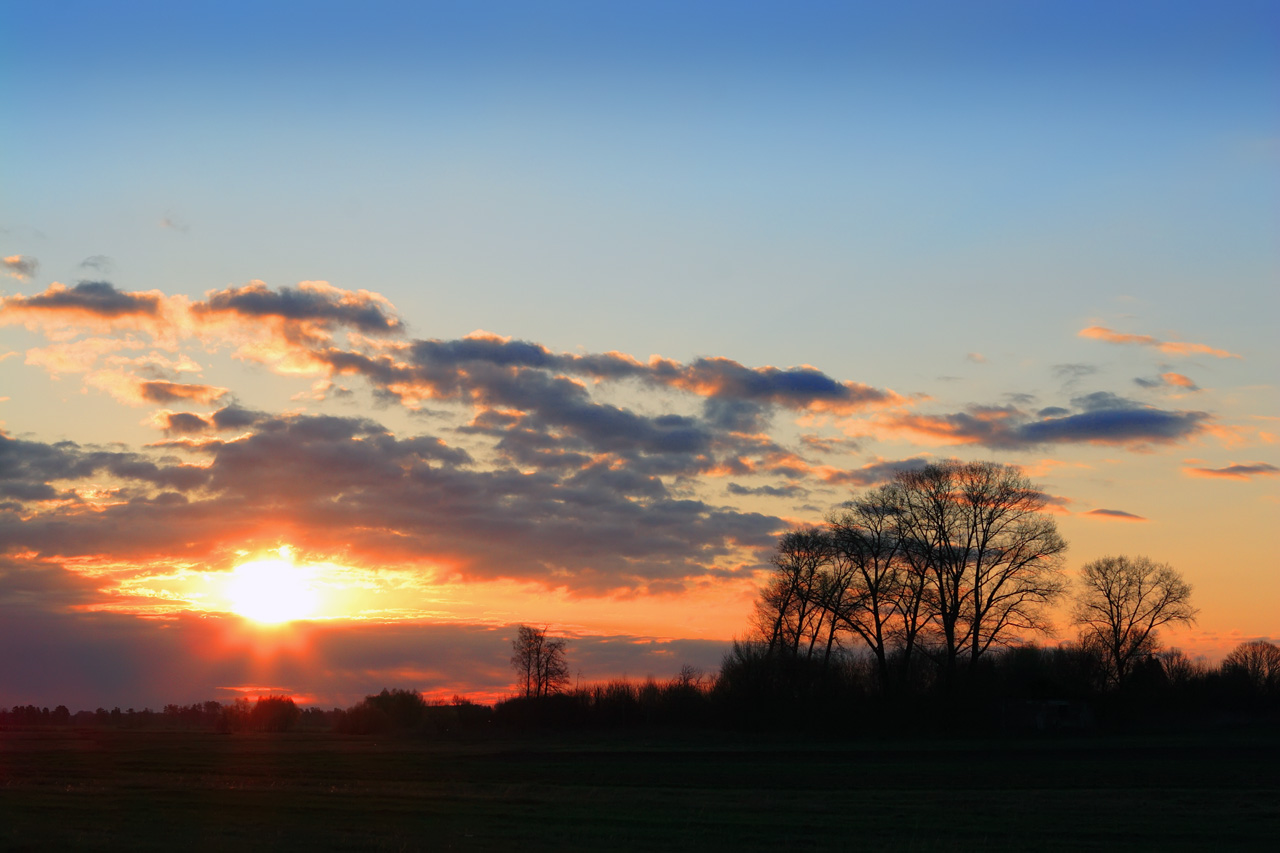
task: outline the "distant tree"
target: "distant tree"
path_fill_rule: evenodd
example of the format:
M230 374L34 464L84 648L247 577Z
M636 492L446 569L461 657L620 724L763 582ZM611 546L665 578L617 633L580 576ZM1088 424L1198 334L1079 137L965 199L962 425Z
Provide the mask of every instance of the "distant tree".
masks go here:
M285 732L293 728L301 713L294 700L289 696L272 695L258 698L247 718L248 726L254 730L266 732Z
M539 629L524 625L520 625L512 645L511 665L517 676L517 690L525 697L541 697L561 692L569 683L570 676L565 654L567 642L564 638L548 638L545 628Z
M1082 569L1073 614L1075 624L1079 626L1082 644L1100 653L1110 685L1120 687L1127 681L1138 663L1157 652L1157 629L1168 624L1192 624L1198 611L1190 604L1192 588L1173 567L1142 557L1103 557L1085 565Z
M1245 681L1253 691L1264 694L1280 693L1280 647L1263 640L1256 640L1240 644L1224 658L1222 669L1225 675Z

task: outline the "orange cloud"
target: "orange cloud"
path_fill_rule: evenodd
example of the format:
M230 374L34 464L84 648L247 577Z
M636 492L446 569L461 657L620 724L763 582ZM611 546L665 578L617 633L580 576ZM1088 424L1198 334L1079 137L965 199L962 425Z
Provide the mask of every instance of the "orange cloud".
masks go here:
M1097 325L1087 327L1078 333L1080 337L1100 340L1117 344L1130 344L1153 347L1162 352L1173 355L1209 355L1219 358L1242 358L1242 356L1203 344L1173 341L1162 341L1151 336L1121 333Z
M1248 463L1234 463L1222 468L1186 467L1183 470L1186 475L1196 477L1246 480L1259 476L1280 476L1280 467L1265 462L1252 462Z
M160 380L145 380L118 370L101 370L89 374L85 380L86 384L106 392L119 401L134 405L164 404L183 401L204 404L212 404L226 395L229 389L209 385L177 383Z
M34 258L21 255L12 255L0 259L0 266L4 271L6 275L23 280L30 278L38 268L38 261Z
M1147 518L1131 513L1119 510L1111 509L1095 509L1081 514L1084 516L1105 520L1112 520L1130 522L1147 522Z
M1186 388L1195 388L1197 387L1193 380L1184 375L1172 372L1165 372L1160 377L1169 385Z

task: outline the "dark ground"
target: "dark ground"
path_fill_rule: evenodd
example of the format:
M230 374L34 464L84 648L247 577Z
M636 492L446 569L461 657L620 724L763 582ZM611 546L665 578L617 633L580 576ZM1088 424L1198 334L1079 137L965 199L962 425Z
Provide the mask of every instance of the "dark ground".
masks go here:
M0 731L0 849L159 849L590 850L1271 850L1280 836L1280 731L1238 732L1216 735L825 743L748 735L565 735L455 742L314 734L267 735L101 730Z

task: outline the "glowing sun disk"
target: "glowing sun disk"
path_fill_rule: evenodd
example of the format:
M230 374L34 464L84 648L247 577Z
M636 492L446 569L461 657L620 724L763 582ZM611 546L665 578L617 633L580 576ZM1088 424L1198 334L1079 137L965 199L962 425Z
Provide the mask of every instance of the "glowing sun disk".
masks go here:
M234 569L225 593L233 612L260 623L275 624L306 618L314 613L318 602L318 596L311 584L310 572L282 560L262 560L242 564Z

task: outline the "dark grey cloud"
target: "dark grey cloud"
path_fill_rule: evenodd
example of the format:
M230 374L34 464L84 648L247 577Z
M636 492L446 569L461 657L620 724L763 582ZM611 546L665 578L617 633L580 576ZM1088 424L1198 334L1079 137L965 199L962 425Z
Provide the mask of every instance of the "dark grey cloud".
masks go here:
M190 489L199 487L205 481L205 473L200 467L180 464L159 465L137 452L109 451L83 447L72 442L46 443L17 439L0 432L0 496L23 502L75 497L73 492L53 486L57 481L75 481L104 474L162 489ZM0 548L7 545L5 538L0 535Z
M161 299L158 295L142 293L128 293L117 290L109 281L83 281L71 288L55 283L42 293L31 297L15 296L3 300L2 308L26 311L78 311L105 318L115 318L134 315L155 316L159 314Z
M1099 508L1083 513L1085 516L1108 519L1127 521L1148 521L1145 517L1125 511L1114 509L1107 509Z
M1070 443L1095 443L1129 446L1176 443L1202 433L1214 419L1204 411L1172 411L1145 405L1109 392L1096 392L1072 398L1072 409L1046 407L1032 416L1015 407L976 406L962 412L939 415L905 415L888 420L895 426L944 438L953 443L973 443L996 449L1015 449L1047 444Z
M1193 476L1245 480L1260 476L1280 476L1280 467L1269 463L1261 462L1253 462L1245 464L1233 464L1219 468L1199 467L1188 466L1184 471Z
M1078 414L1046 419L1022 425L1015 433L1020 442L1029 444L1094 442L1112 444L1148 444L1171 443L1184 440L1202 431L1211 417L1205 412L1178 412L1149 408L1127 407L1095 409Z
M328 326L345 326L370 334L395 334L402 329L399 319L390 313L384 303L370 295L317 286L293 288L288 287L272 290L259 281L210 293L205 300L192 306L193 313L200 315L228 314L254 318L279 318L284 320L313 322Z

